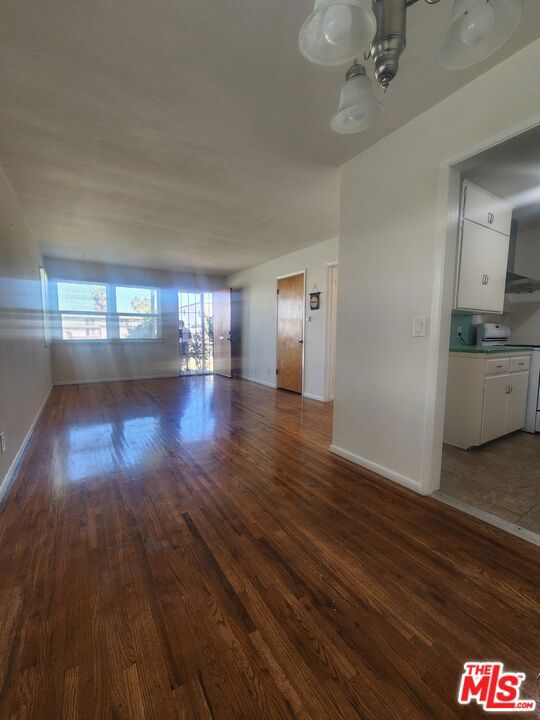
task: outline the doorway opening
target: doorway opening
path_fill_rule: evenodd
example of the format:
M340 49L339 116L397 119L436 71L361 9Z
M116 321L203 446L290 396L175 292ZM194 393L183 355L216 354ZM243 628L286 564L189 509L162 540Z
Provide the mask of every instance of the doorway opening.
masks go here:
M212 292L196 292L179 290L178 295L178 338L180 367L179 374L184 376L213 374L214 368L213 300Z
M449 362L439 497L467 512L536 542L540 539L540 345L540 185L534 170L540 165L540 130L538 126L469 158L452 167L460 176L458 237L454 276L454 296L449 343Z
M337 314L338 277L339 269L338 264L328 265L328 293L327 338L328 345L327 352L327 385L326 398L329 402L334 400L334 396L336 365L336 336Z

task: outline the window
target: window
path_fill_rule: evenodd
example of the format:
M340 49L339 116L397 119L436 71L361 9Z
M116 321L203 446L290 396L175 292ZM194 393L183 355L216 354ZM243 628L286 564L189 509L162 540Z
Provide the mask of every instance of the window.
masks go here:
M56 286L58 307L63 340L100 340L107 339L107 286L102 284L70 282L58 282Z
M149 339L157 337L157 289L151 288L116 287L116 309L118 314L119 334L120 339Z
M159 329L158 292L157 288L125 286L91 282L57 281L51 284L52 298L57 314L57 339L66 341L75 340L101 341L106 340L150 340L159 338Z

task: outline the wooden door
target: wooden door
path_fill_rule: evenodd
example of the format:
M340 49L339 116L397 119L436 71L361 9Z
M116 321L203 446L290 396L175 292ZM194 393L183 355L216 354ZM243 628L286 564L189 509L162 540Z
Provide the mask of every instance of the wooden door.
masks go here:
M213 293L214 339L214 373L230 377L232 376L231 347L231 288L226 288Z
M509 433L523 428L525 424L525 419L527 402L529 379L529 372L523 372L508 375L509 387L509 392L507 398L507 403L506 424L505 431Z
M304 283L304 273L278 279L277 299L277 387L295 392L301 393L303 377L304 307L305 298Z

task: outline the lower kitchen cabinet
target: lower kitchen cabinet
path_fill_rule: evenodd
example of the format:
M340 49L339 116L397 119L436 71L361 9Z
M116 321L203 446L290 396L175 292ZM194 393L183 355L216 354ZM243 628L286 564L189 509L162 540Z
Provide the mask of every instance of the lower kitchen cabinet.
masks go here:
M530 355L503 354L491 355L460 352L450 354L445 417L444 442L464 449L477 446L522 428L525 422Z
M524 427L524 419L527 402L529 379L529 372L521 372L523 373L512 374L509 379L510 383L509 390L507 397L507 405L505 433L509 433Z
M484 383L484 394L482 414L482 422L480 443L484 443L506 434L508 387L508 375L500 375L502 376L486 377Z

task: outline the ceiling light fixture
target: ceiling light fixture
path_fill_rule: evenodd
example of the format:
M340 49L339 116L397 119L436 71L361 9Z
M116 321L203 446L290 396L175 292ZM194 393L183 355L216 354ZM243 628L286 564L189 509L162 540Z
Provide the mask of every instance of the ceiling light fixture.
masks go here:
M299 39L300 52L311 62L320 65L337 65L347 63L360 56L373 61L375 78L386 92L399 70L399 62L406 45L407 9L419 0L315 0L314 9L301 28ZM455 70L468 67L482 61L501 47L517 29L522 13L521 0L455 0L450 26L438 54L438 61L442 67ZM381 118L384 110L380 102L376 100L366 75L366 69L355 61L346 74L346 80L342 89L338 109L331 122L331 128L340 133L360 132ZM440 0L425 0L427 4L434 5Z
M342 87L338 109L331 121L331 126L334 131L343 134L349 134L359 132L376 123L384 115L384 106L375 97L373 86L366 74L365 67L358 64L355 60L351 68L347 71L345 82Z
M517 28L521 19L522 9L520 0L455 0L451 23L438 55L438 62L444 68L455 70L467 68L487 58L502 46L513 34Z
M376 18L371 6L371 0L342 0L338 3L333 0L315 0L314 10L304 23L300 32L299 41L300 50L307 60L315 64L332 66L349 62L369 48L376 29Z

